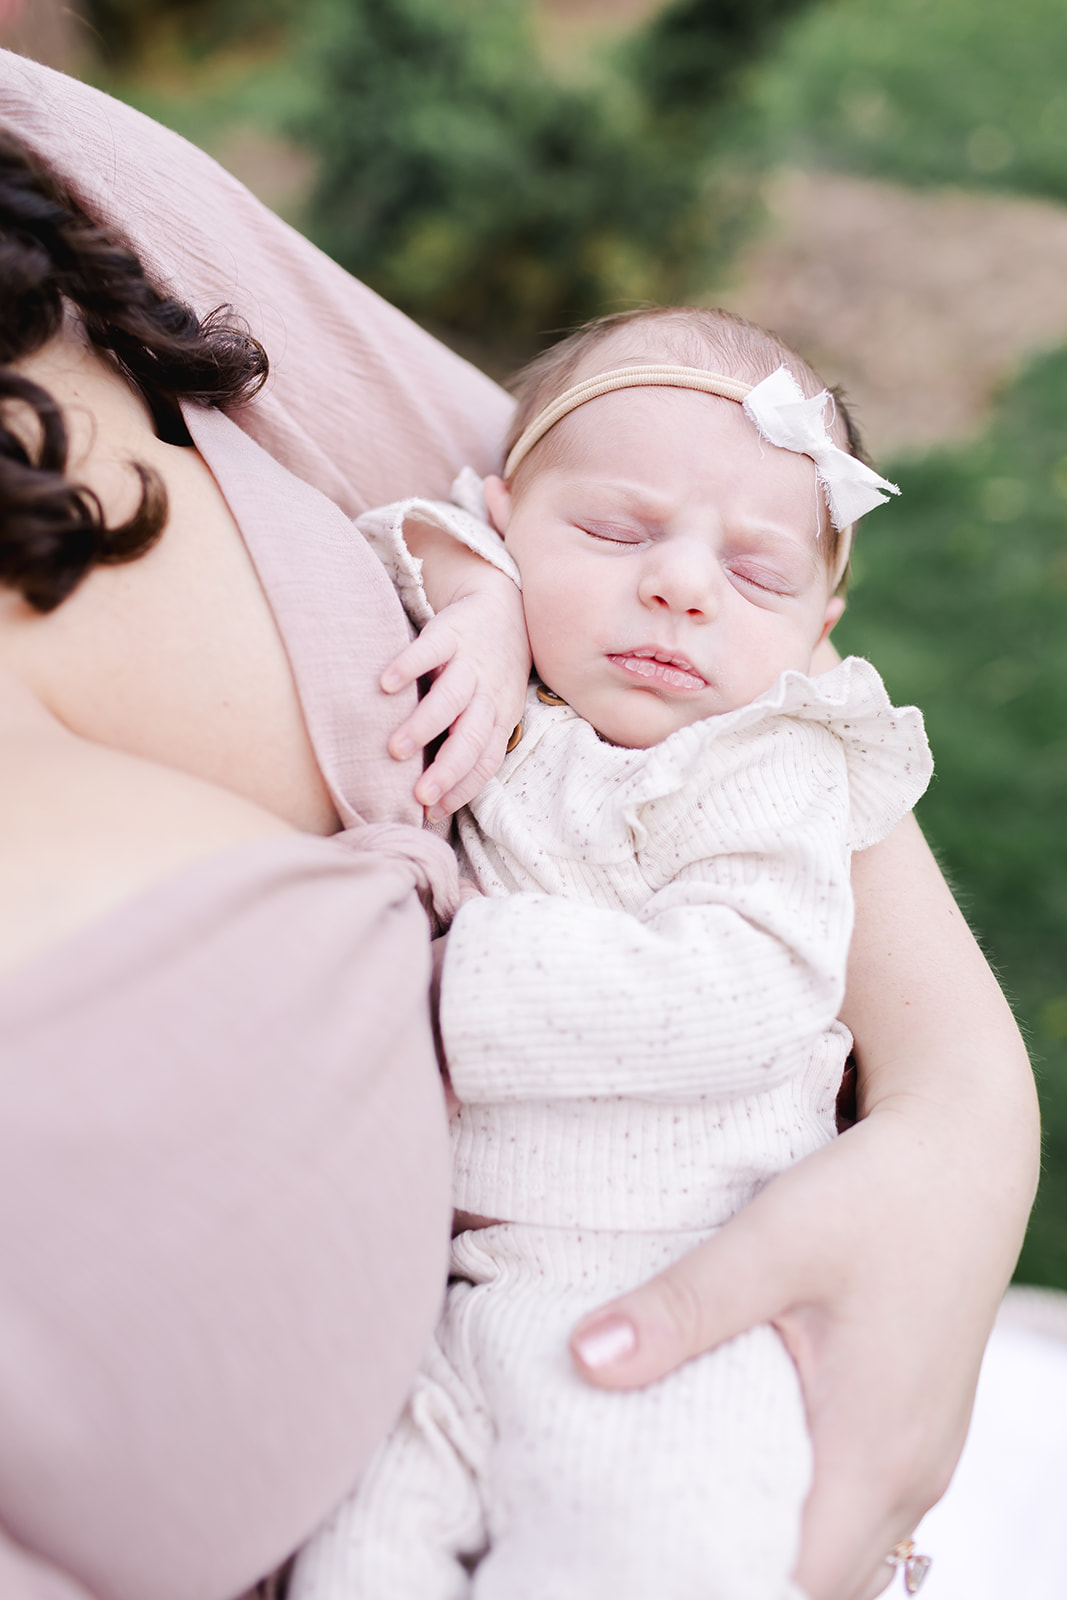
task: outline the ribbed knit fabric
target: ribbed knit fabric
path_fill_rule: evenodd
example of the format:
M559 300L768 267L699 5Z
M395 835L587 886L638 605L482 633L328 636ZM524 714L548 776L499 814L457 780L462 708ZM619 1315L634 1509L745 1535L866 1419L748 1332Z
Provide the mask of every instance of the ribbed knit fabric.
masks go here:
M609 746L570 709L528 696L522 739L459 821L461 869L485 895L462 905L449 932L440 1011L445 1050L461 1109L452 1122L456 1206L503 1222L455 1239L448 1304L407 1412L358 1491L300 1557L292 1600L798 1600L792 1574L810 1473L810 1446L796 1372L775 1331L760 1327L638 1394L594 1391L575 1376L567 1336L583 1314L660 1270L741 1209L773 1175L834 1137L834 1106L850 1036L838 1022L853 915L849 855L881 839L924 791L932 767L918 711L894 709L871 665L853 658L815 680L790 671L753 704L681 729L646 751ZM418 569L402 545L404 520L432 521L494 560L502 547L464 484L464 509L410 501L360 521L416 616L425 614Z
M340 1508L299 1557L292 1600L466 1600L803 1600L788 1576L796 1559L800 1514L810 1478L810 1450L797 1374L776 1333L761 1327L688 1365L663 1383L629 1394L592 1390L577 1377L567 1354L567 1337L580 1315L617 1292L663 1268L705 1234L605 1234L504 1226L461 1235L454 1243L455 1285L404 1419L371 1465L358 1494ZM472 1577L468 1566L486 1549Z
M847 1029L836 1023L820 1035L802 1068L787 1082L760 1093L728 1099L701 1098L685 1105L621 1096L467 1104L453 1119L453 1193L456 1207L474 1214L569 1228L602 1229L685 1229L720 1226L751 1200L771 1175L818 1149L835 1135L835 1099L851 1041Z
M754 704L679 730L650 750L609 746L567 707L545 706L530 692L523 738L459 822L462 870L487 896L463 905L450 933L442 989L441 1024L452 1080L464 1108L454 1122L455 1201L462 1210L509 1220L572 1226L656 1228L714 1226L726 1220L772 1175L834 1136L833 1103L850 1040L835 1018L841 1002L853 913L849 853L885 835L929 781L930 761L918 711L893 709L872 666L852 658L817 680L790 672Z

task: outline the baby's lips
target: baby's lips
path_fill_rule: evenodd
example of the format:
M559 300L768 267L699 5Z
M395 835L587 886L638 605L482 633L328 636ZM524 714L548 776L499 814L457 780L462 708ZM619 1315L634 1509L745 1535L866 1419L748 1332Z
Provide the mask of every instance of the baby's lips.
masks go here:
M634 650L610 655L609 659L624 670L645 681L659 683L666 687L682 690L701 690L709 687L709 681L685 658L664 652L654 653L648 651Z

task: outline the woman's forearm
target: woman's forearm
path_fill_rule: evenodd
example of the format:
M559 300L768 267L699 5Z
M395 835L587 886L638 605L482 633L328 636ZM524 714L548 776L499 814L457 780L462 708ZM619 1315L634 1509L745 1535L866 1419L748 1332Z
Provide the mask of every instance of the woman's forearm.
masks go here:
M759 1321L773 1321L797 1364L805 1394L816 1462L796 1579L813 1600L870 1600L886 1583L885 1555L944 1491L965 1437L984 1344L1022 1238L1038 1168L1038 1123L1033 1083L1021 1038L995 980L954 904L915 823L910 818L853 864L858 910L844 1017L856 1035L861 1119L851 1131L780 1175L712 1239L646 1285L586 1319L572 1341L580 1367L590 1380L610 1389L640 1386Z
M950 893L914 819L908 817L884 842L854 858L853 875L857 909L843 1018L855 1034L858 1071L858 1108L861 1118L916 1111L938 1147L947 1196L955 1193L972 1214L977 1233L980 1216L987 1229L983 1262L992 1284L1009 1276L1020 1246L1038 1177L1039 1123L1033 1079L1024 1045L1007 1002Z

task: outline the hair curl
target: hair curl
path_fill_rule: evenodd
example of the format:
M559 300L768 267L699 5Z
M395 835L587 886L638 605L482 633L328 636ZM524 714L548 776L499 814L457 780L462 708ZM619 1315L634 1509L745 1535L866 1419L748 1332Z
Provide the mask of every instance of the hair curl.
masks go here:
M264 348L221 307L202 320L187 306L153 286L135 252L96 223L59 180L8 132L0 129L0 583L17 590L34 609L45 614L59 605L94 566L133 561L155 544L167 521L167 496L161 480L150 468L134 464L141 483L141 500L130 519L110 528L96 494L66 478L68 436L60 409L47 391L11 367L36 352L60 331L66 305L76 308L91 343L108 353L150 407L159 436L172 444L190 443L178 406L182 398L217 407L241 404L258 392L268 373Z

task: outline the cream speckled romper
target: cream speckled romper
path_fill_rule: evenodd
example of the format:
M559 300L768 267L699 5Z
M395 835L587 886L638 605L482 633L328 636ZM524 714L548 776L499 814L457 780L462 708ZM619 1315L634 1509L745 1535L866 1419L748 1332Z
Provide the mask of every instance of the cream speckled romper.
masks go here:
M647 751L609 746L568 707L529 696L522 740L460 821L461 869L486 896L463 906L452 927L442 983L441 1026L454 1087L464 1105L452 1124L456 1207L503 1222L454 1240L450 1297L405 1416L358 1490L301 1556L294 1600L751 1600L784 1600L798 1593L791 1579L812 1463L795 1367L772 1328L757 1328L642 1392L592 1390L573 1371L566 1341L579 1316L665 1266L738 1212L773 1175L834 1137L834 1101L851 1039L838 1021L852 922L849 855L883 837L925 789L931 765L918 711L893 709L872 666L852 658L818 679L790 671L753 704L681 729ZM400 530L405 510L370 517ZM440 517L456 533L457 512Z

